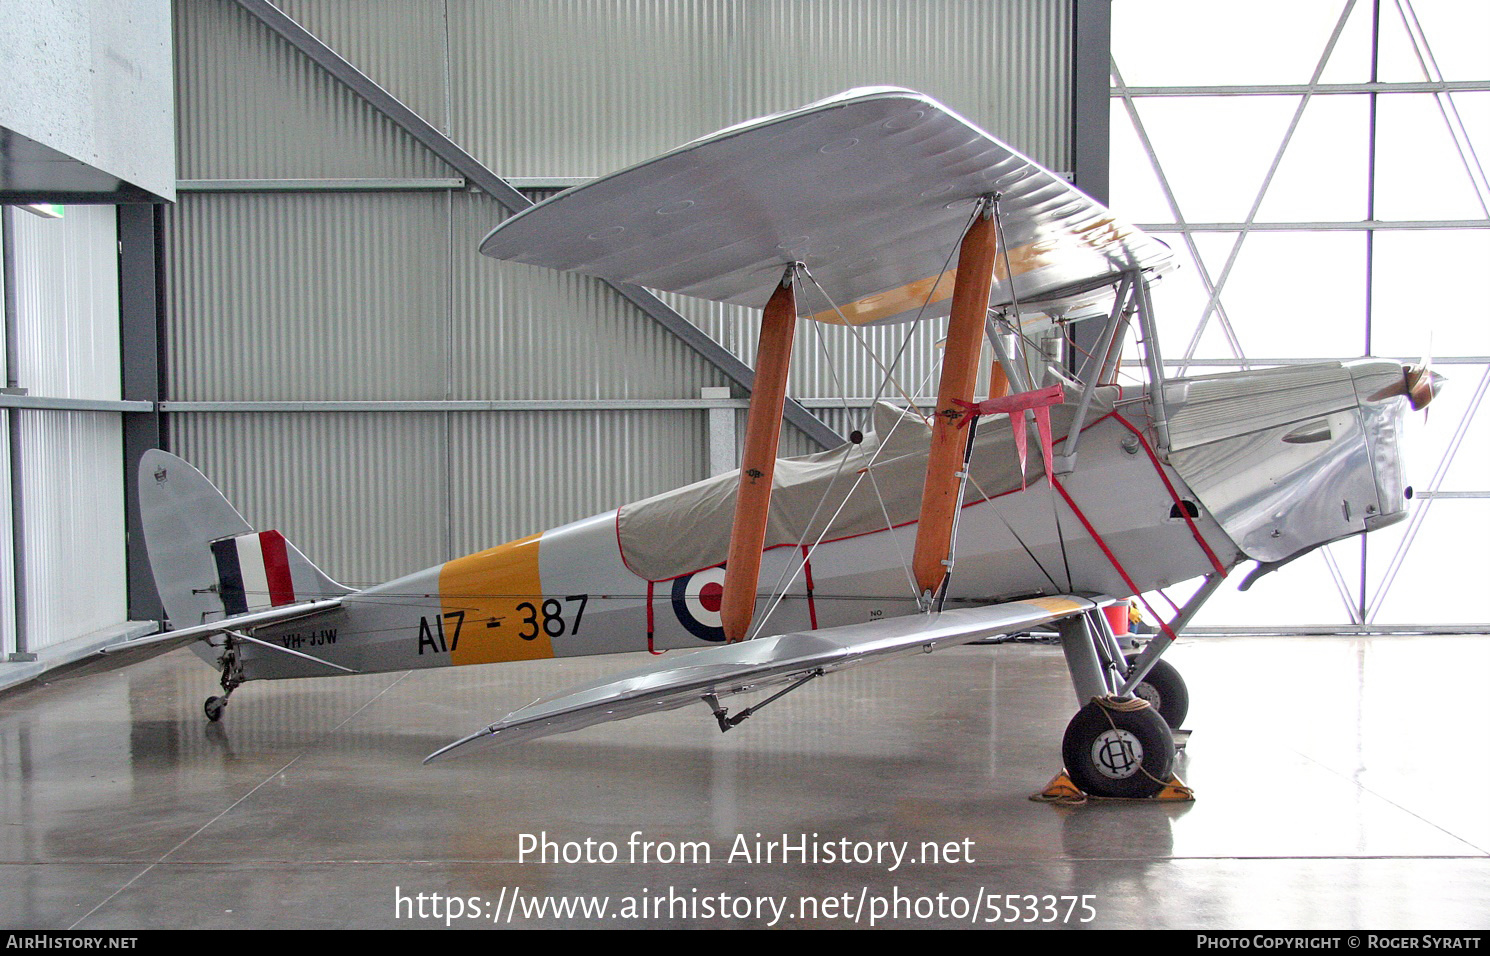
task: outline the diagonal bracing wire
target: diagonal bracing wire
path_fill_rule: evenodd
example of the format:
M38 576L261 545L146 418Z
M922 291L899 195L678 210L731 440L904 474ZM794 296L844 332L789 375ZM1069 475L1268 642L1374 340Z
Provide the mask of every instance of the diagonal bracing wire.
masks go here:
M1301 97L1286 131L1216 282L1193 338L1184 355L1186 359L1193 358L1202 333L1218 303L1223 289L1238 258L1241 247L1251 231L1252 226L1305 110L1318 84L1355 5L1356 0L1346 0L1341 14L1315 68L1305 92ZM1186 368L1182 367L1179 374L1184 374Z
M1219 299L1218 291L1186 221L1146 129L1139 115L1133 99L1114 59L1111 66L1114 90L1118 93L1157 179L1176 224L1180 227L1180 235L1189 252L1208 295L1216 304L1216 312L1225 335L1236 357L1244 359L1244 354L1227 315ZM1196 330L1186 357L1194 350L1204 329L1203 323Z
M1424 499L1413 512L1404 535L1391 560L1367 612L1366 623L1373 623L1384 602L1414 540L1424 521L1435 498L1431 495L1424 495ZM1483 402L1490 384L1490 366L1482 375L1466 409L1429 484L1428 491L1437 491L1469 430L1469 426Z
M1450 92L1444 89L1433 95L1469 178L1482 212L1490 218L1490 182L1475 150ZM1425 79L1442 84L1444 79L1410 0L1397 0L1396 6Z

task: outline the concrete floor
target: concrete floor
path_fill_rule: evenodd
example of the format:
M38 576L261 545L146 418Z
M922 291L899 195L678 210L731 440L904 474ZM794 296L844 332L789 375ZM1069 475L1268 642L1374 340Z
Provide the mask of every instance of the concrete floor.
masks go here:
M1070 809L1028 801L1058 768L1060 736L1075 707L1057 647L1023 645L968 647L833 675L783 699L726 736L699 706L422 767L423 755L540 695L639 663L623 657L244 685L220 725L205 724L200 702L215 690L215 673L184 649L124 665L92 663L0 696L4 815L0 829L0 926L35 929L424 927L506 924L540 927L810 926L969 927L1012 916L1026 925L1120 928L1485 929L1490 926L1490 764L1483 709L1490 637L1208 639L1186 641L1168 655L1190 681L1192 738L1178 770L1199 795L1194 804L1096 803ZM786 839L824 853L910 846L906 862L757 862L754 847ZM581 896L605 902L604 918L530 913ZM537 863L523 845L544 838L576 862ZM646 842L648 858L693 856L693 862L635 862Z

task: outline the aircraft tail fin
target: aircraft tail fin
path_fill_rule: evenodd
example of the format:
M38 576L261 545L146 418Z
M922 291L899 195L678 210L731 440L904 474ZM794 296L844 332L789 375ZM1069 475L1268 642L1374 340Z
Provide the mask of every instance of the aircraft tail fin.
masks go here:
M278 531L256 531L202 473L181 458L159 450L149 450L141 458L139 480L142 523L153 574L168 619L179 629L278 607L333 598L354 591L330 579Z

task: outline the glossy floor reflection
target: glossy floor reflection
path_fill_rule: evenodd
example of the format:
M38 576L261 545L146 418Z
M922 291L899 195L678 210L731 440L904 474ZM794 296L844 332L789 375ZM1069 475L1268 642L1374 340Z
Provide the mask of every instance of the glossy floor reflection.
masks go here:
M1188 640L1168 655L1191 685L1190 745L1179 771L1200 797L1194 804L1102 803L1067 809L1028 801L1058 768L1060 735L1075 708L1058 648L1030 645L969 647L834 675L786 697L726 736L700 706L422 767L425 754L538 696L639 663L628 657L244 685L220 725L206 724L200 702L215 690L215 674L186 650L118 666L93 663L0 696L4 815L0 836L0 924L10 928L333 927L528 926L948 926L1020 924L1144 928L1485 929L1490 906L1490 766L1480 714L1490 637L1232 639ZM605 915L557 912L554 907L605 905Z

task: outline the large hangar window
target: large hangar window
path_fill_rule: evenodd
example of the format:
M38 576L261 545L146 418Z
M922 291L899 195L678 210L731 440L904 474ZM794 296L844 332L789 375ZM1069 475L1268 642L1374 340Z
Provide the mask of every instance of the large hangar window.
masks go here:
M1483 408L1490 377L1490 309L1480 280L1490 263L1490 67L1482 42L1490 33L1490 6L1447 0L1347 0L1197 4L1175 0L1118 0L1112 8L1112 207L1173 245L1184 267L1160 282L1154 293L1171 375L1371 355L1417 360L1427 355L1449 382L1409 439L1417 506L1410 522L1334 545L1261 582L1243 601L1224 589L1197 620L1202 625L1385 627L1424 625L1468 628L1489 620L1482 587L1490 577L1490 413Z

